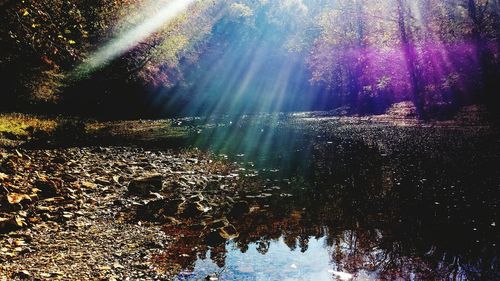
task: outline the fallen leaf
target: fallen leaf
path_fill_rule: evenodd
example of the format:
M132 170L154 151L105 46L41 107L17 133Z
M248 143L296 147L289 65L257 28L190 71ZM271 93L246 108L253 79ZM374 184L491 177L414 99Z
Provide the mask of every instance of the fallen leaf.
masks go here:
M56 202L63 201L64 199L64 197L52 197L54 198L49 198L42 200L45 202Z
M73 214L69 212L63 212L63 217L67 219L69 219L73 217Z
M22 239L17 239L13 241L13 244L16 246L23 246L28 244Z
M27 219L32 223L37 223L41 221L40 219L35 217L32 217Z
M15 154L16 152L17 156L22 158L23 156L16 148L15 150Z
M111 270L111 267L109 266L99 266L98 269L101 270L105 271L110 270Z
M3 180L8 179L8 175L5 174L0 172L0 180Z
M88 189L94 189L96 188L96 184L89 182L86 181L81 183L81 187Z
M118 184L120 184L120 176L113 176L113 181Z
M7 196L8 202L11 204L17 204L25 200L30 200L31 202L31 198L29 195L16 193L9 193Z
M15 219L16 224L20 227L22 227L26 225L25 220L22 218L18 216L16 216Z
M50 206L37 206L37 208L36 206L37 210L42 211L53 211L54 209L54 207Z

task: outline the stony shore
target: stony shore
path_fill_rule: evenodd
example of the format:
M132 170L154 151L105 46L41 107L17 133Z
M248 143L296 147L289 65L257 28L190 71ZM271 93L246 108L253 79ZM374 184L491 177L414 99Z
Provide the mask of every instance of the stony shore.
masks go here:
M176 269L174 262L165 261L162 266L154 262L155 257L163 255L173 237L164 231L166 226L186 224L199 228L199 238L210 244L218 244L237 235L226 216L234 218L249 210L245 202L237 200L239 175L237 168L215 160L198 151L179 152L163 151L149 151L144 149L119 147L105 148L95 147L46 150L26 150L0 149L0 280L169 280Z

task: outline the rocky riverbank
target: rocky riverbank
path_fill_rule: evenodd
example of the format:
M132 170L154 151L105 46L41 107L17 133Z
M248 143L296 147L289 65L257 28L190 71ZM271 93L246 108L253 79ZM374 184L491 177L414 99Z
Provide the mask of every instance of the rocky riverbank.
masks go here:
M250 210L248 204L238 199L240 177L238 168L212 158L198 151L173 152L169 151L154 151L137 148L114 147L106 148L94 147L45 150L24 150L0 149L0 280L22 279L33 280L168 280L178 269L173 262L163 260L161 267L155 260L164 256L169 244L175 238L175 233L168 233L169 225L184 225L199 232L198 238L210 245L217 245L238 235L230 221Z

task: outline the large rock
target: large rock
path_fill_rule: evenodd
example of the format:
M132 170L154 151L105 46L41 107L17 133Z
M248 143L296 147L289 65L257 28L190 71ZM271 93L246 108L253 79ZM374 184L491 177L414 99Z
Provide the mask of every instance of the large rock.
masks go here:
M162 190L163 186L163 178L161 174L150 174L134 179L129 183L128 190L130 194L139 195L147 195L151 192L158 192Z
M26 225L23 220L20 217L16 216L8 216L6 217L0 216L0 233L6 233L17 230L18 229Z
M181 207L182 209L182 213L183 217L188 218L192 218L197 217L209 211L210 208L205 206L200 202L187 202Z
M184 201L181 199L157 199L151 201L144 205L139 207L137 211L137 215L139 219L147 220L150 221L165 222L169 221L171 216L177 214L179 207Z
M234 239L238 237L240 235L239 234L234 226L230 224L221 227L217 229L213 229L208 232L205 237L205 242L208 246L215 247L225 243L228 240Z
M61 192L63 187L63 182L61 179L57 178L54 178L50 179L42 179L35 182L34 186L41 191L40 192L41 197L46 198L55 197L62 193Z

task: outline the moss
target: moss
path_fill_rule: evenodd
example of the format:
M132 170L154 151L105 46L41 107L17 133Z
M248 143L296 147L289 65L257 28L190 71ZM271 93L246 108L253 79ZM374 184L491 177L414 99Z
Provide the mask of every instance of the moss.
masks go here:
M52 119L42 118L21 114L0 114L0 135L9 138L26 138L32 135L36 132L42 132L50 134L55 130L58 125L57 121Z
M185 137L189 134L189 128L184 126L177 126L170 120L139 120L119 121L101 122L93 120L85 120L77 118L72 118L58 117L53 119L40 117L33 115L14 113L8 114L0 114L0 147L5 146L12 147L20 145L27 142L42 143L49 141L56 143L84 143L90 140L90 143L108 143L151 142L164 140L181 139Z
M132 121L128 121L98 122L87 122L85 128L86 133L91 135L100 134L105 134L111 136L120 137L143 138L170 138L185 137L188 133L188 129L185 127L177 127L173 125L171 120L151 120L147 121L141 120L134 120Z

